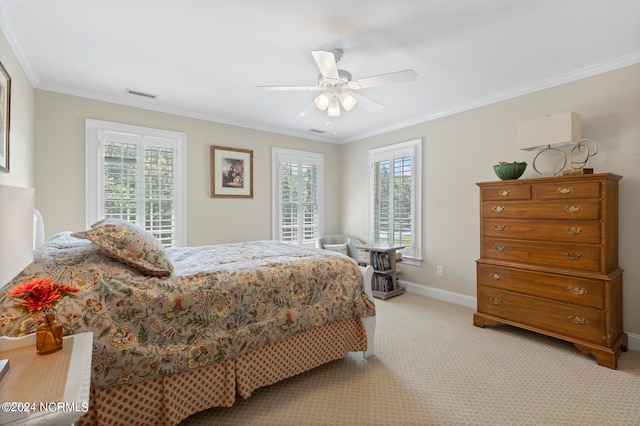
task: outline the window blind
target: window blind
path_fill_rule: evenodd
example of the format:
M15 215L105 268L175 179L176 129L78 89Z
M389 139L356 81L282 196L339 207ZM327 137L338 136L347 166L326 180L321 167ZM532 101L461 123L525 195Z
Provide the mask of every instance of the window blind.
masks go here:
M145 180L145 228L165 246L172 246L174 238L174 225L175 221L174 208L174 190L175 186L174 175L174 165L175 153L174 149L145 144L145 168L144 172Z
M169 247L173 245L175 238L175 204L174 200L176 184L175 167L176 149L173 140L107 131L103 131L100 138L101 156L103 163L101 216L122 219L135 223L152 234L165 246Z
M412 216L413 193L412 164L413 160L411 156L398 157L374 162L374 185L373 230L375 243L386 243L396 245L404 245L410 250L413 244L412 231Z
M273 168L278 171L274 175L274 238L284 241L302 244L312 244L322 233L322 223L321 207L322 199L322 155L274 148L273 155Z
M420 170L418 162L420 157L420 140L403 143L369 151L370 171L370 239L372 243L399 245L406 246L403 250L403 256L419 256L420 221L419 208L421 203L419 190L420 178Z

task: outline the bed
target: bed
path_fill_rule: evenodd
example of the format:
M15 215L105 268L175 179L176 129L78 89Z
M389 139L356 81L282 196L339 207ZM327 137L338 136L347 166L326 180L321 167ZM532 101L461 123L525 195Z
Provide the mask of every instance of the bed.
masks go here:
M123 221L105 220L84 231L54 235L34 251L33 260L0 291L0 335L18 336L32 331L37 322L14 307L5 290L32 277L52 276L57 282L79 288L80 292L59 302L58 315L67 333L94 332L90 408L77 424L175 425L192 414L213 407L230 407L238 397L247 398L255 390L345 356L348 352L361 351L366 355L372 354L375 307L362 282L369 282L371 270L360 267L348 256L314 248L304 248L274 241L261 241L200 247L164 249L145 232Z

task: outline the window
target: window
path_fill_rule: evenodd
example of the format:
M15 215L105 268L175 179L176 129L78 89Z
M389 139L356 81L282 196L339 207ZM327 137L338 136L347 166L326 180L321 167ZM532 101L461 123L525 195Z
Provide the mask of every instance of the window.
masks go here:
M151 233L165 246L184 246L186 242L186 181L185 176L186 166L186 134L94 120L86 120L86 220L88 226L105 217L124 219L136 224Z
M369 151L370 174L369 179L370 196L369 200L370 220L369 240L374 243L379 243L406 246L402 251L405 262L419 264L421 257L421 139L411 141Z
M274 239L294 243L312 245L323 232L323 154L273 148L272 155L273 230L272 234Z

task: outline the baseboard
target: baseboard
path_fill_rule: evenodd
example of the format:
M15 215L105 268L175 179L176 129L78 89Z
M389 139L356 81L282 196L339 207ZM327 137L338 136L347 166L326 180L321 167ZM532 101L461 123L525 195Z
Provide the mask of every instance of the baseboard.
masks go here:
M640 351L640 335L628 332L627 331L628 339L628 343L629 349L633 350Z
M404 287L405 287L408 292L432 298L457 304L475 309L477 306L477 301L476 297L464 295L457 293L445 290L422 285L417 284L399 279L399 284Z
M477 306L477 301L476 297L461 294L445 290L417 284L403 280L399 280L400 285L406 288L407 292L417 294L428 297L468 307L475 309ZM640 351L640 335L628 332L628 348L632 350Z

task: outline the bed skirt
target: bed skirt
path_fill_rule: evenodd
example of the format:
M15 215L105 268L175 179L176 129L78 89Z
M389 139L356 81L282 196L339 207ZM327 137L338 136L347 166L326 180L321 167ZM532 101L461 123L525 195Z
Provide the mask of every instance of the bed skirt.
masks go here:
M236 358L190 371L169 376L149 379L142 382L92 390L88 412L76 422L76 426L103 425L174 426L193 414L214 407L231 407L238 395L246 399L257 389L299 374L329 362L342 358L348 353L367 350L366 333L361 319L353 317L290 337L279 342L244 353Z

